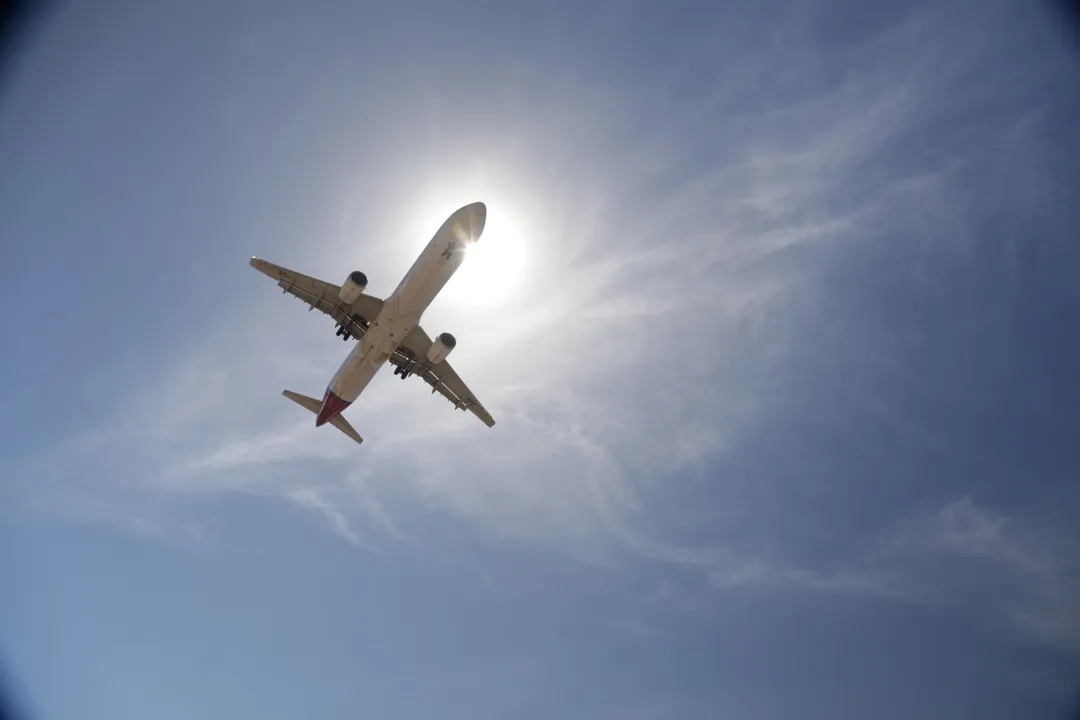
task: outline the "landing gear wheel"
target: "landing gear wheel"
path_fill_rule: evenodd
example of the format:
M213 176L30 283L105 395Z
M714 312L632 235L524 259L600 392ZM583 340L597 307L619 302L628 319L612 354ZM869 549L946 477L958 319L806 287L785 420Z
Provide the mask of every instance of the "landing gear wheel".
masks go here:
M337 330L336 331L336 336L341 336L345 330L344 326L338 326Z

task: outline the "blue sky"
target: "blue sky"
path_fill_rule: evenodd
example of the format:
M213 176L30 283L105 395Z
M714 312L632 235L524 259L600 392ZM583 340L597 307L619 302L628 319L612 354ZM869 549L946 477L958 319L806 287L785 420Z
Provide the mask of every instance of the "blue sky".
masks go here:
M0 266L4 267L0 511L0 653L10 682L33 718L505 718L1057 718L1080 686L1080 500L1078 283L1080 59L1046 7L1008 0L886 3L768 0L756 3L230 2L63 4L50 13L7 71L0 101ZM361 268L374 294L388 293L447 213L477 199L492 213L481 247L424 317L425 328L458 336L453 364L499 421L493 430L386 370L346 414L366 440L359 449L279 396L284 387L318 396L346 351L328 319L307 311L246 265L254 254L334 282Z

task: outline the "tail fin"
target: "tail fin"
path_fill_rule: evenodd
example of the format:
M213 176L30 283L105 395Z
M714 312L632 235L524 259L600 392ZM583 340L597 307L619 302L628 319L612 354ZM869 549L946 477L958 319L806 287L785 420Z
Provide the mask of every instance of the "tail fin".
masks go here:
M302 395L285 389L282 394L289 399L308 410L314 414L318 415L322 403L314 398ZM363 443L363 439L340 413L329 420L330 424L359 444Z

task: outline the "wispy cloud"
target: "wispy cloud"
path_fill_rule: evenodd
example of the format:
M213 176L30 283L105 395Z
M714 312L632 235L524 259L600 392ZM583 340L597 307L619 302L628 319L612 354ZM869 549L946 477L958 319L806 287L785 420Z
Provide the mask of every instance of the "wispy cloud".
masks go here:
M1014 518L979 505L966 496L935 511L923 511L905 519L883 535L871 554L874 567L889 567L902 574L908 584L947 601L998 613L997 620L1005 619L1034 638L1080 651L1080 533L1059 523L1045 510Z
M360 544L360 540L351 528L344 515L328 503L312 488L300 487L289 492L289 499L301 506L315 509L325 515L335 533L341 536L354 545Z
M1042 572L1048 569L1044 561L1027 553L1018 543L1015 522L1006 517L992 514L974 504L970 497L965 497L931 514L918 515L903 522L882 547L882 552L921 552L966 559L981 559L1025 572Z

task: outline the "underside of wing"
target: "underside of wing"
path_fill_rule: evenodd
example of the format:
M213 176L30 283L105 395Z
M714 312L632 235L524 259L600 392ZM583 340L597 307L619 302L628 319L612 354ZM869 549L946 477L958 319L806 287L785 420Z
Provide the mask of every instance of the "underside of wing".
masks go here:
M361 294L352 303L346 304L341 299L341 286L326 282L291 270L258 258L250 259L250 265L274 280L283 291L301 300L309 306L309 310L316 309L330 316L353 337L360 338L381 310L384 301L371 295Z
M409 334L390 358L390 362L397 368L422 379L432 388L432 393L438 392L454 404L457 409L470 411L490 428L495 424L494 419L473 394L445 359L437 363L429 363L426 358L427 353L432 344L432 340L422 328L416 327Z

